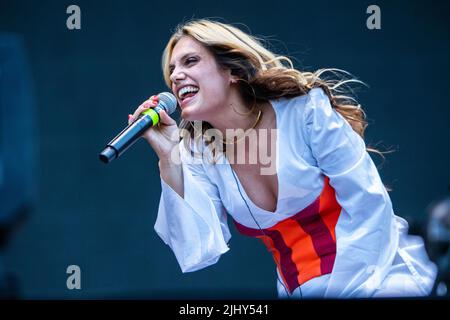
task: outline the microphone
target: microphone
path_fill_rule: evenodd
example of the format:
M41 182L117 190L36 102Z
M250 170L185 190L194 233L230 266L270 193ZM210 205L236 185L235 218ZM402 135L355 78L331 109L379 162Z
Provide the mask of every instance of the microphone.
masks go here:
M108 143L104 149L99 155L99 159L104 163L108 163L119 157L140 138L145 131L159 123L160 119L159 112L164 109L168 115L172 114L176 109L177 101L174 95L168 92L163 92L158 95L158 104L155 108L150 108L141 113L141 114L137 120L130 124Z

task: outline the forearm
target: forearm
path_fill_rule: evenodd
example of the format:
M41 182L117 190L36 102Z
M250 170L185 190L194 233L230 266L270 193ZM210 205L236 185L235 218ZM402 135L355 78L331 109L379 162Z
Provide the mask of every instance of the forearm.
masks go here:
M182 165L173 163L170 159L160 159L158 163L161 177L167 185L168 185L184 199L184 187L183 172Z

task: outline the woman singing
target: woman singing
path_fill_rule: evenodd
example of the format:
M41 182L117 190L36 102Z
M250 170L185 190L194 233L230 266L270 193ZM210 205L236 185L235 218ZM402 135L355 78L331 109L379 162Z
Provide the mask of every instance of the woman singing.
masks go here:
M421 238L407 235L408 223L394 214L389 196L367 151L363 136L366 125L363 111L354 99L342 93L341 86L350 80L325 80L324 73L347 74L335 69L324 69L312 73L295 70L289 58L277 55L265 48L260 40L233 26L215 21L200 19L181 24L170 39L163 54L162 64L165 81L176 97L181 110L182 121L179 125L163 111L159 126L149 130L143 135L158 155L162 191L155 228L156 232L173 251L183 272L195 271L216 263L221 255L229 250L230 233L227 222L227 214L231 215L238 232L261 239L273 256L277 269L277 289L280 298L322 297L328 298L424 296L430 294L436 275L436 267L428 258ZM136 109L129 119L130 124L146 109L156 106L158 97L153 96Z

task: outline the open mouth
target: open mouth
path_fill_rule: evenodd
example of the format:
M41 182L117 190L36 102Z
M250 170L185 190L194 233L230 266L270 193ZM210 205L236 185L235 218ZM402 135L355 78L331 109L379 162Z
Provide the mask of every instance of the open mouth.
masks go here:
M178 93L178 95L181 103L182 102L189 99L189 100L197 94L199 90L199 88L195 86L187 86L182 88L181 88Z

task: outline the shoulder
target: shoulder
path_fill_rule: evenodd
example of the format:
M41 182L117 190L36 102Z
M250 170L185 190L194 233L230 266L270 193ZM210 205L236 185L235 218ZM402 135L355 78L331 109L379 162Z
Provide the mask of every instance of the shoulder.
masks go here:
M338 113L332 108L331 103L329 98L322 88L314 88L309 91L308 96L304 109L304 113L305 121L309 124L318 120L324 120L331 117L338 115Z
M315 123L319 123L323 122L325 118L333 116L334 111L331 106L330 101L328 97L322 88L313 88L306 94L288 98L284 97L271 101L277 115L277 123L279 128L285 128L290 131L295 131L304 137L310 127Z
M318 109L327 109L328 106L331 107L329 98L328 97L322 88L313 88L306 94L288 98L284 97L271 101L274 106L281 115L289 117L296 116L302 117L307 116L312 112Z

